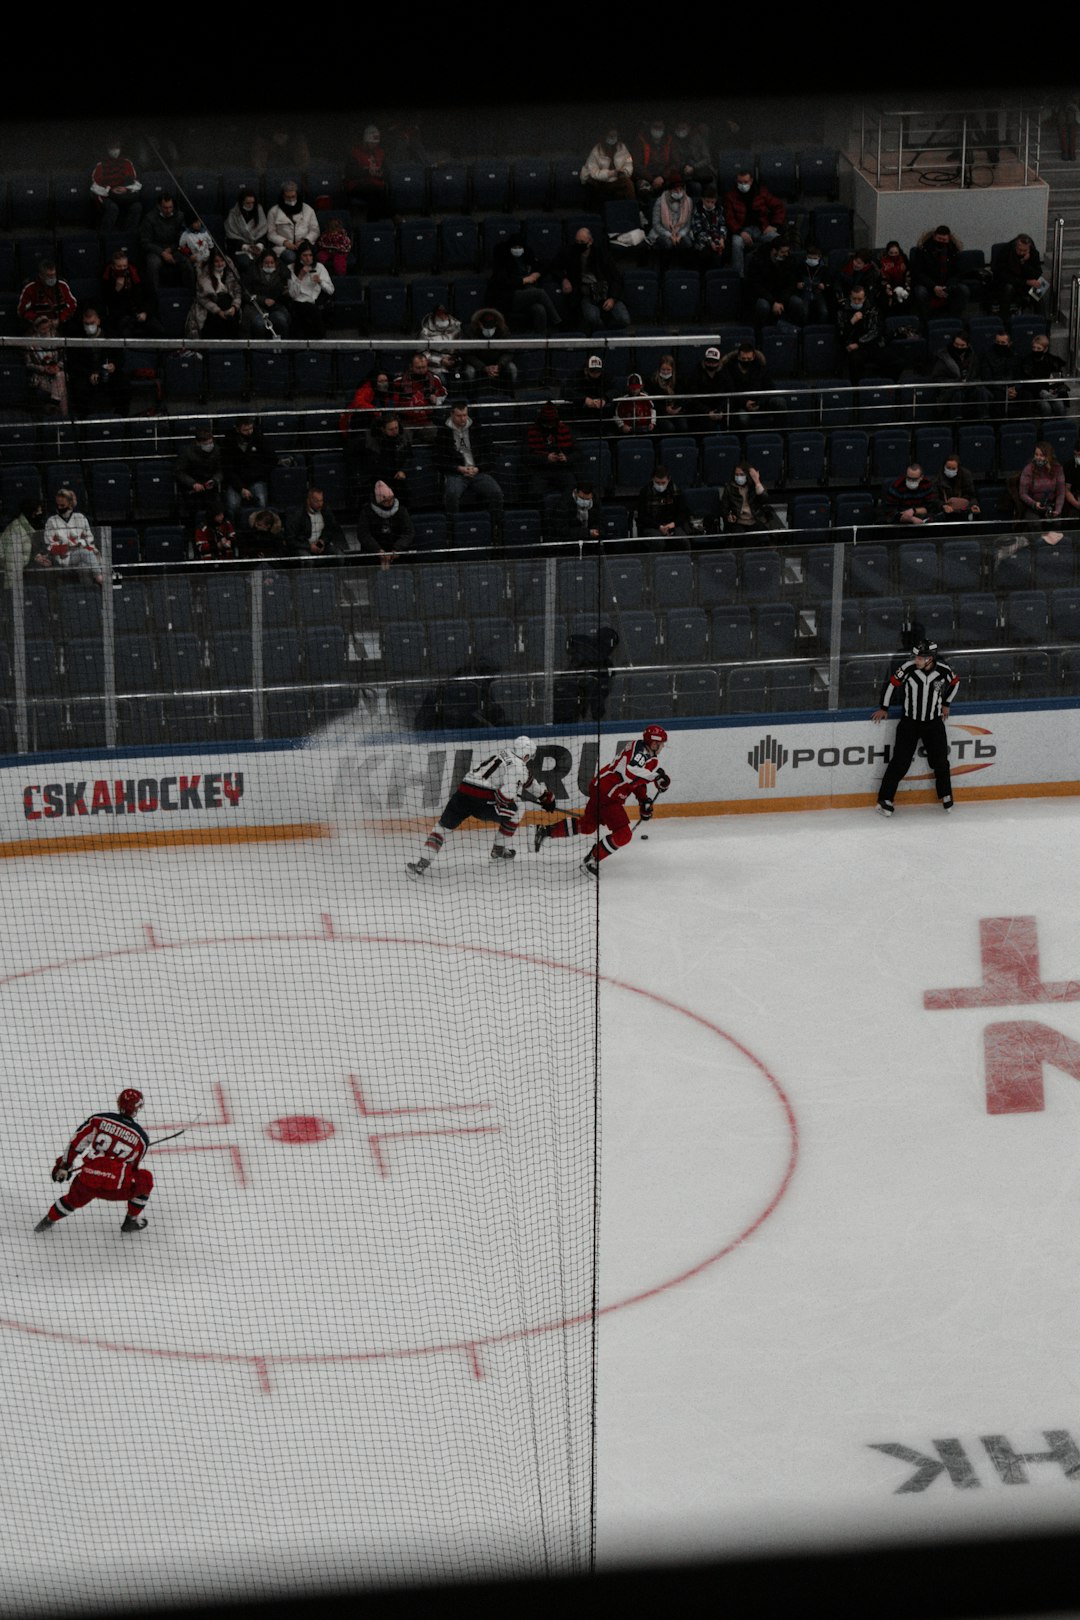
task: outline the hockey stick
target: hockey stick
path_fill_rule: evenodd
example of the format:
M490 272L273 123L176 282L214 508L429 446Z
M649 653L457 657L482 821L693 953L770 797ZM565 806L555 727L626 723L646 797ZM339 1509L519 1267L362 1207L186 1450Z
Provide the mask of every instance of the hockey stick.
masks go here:
M152 1149L163 1143L174 1139L185 1134L186 1127L169 1135L161 1138L155 1139L149 1143L149 1148Z
M646 802L655 805L660 796L660 789ZM641 831L639 836L642 841L647 841L649 836L648 831ZM651 823L651 818L649 818L647 825ZM641 825L640 820L638 825Z

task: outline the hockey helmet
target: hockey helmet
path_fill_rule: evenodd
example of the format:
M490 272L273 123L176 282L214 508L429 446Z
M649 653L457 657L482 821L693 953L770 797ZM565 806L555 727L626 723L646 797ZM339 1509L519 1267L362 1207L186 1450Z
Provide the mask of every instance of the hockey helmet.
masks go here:
M515 738L510 749L511 753L526 762L531 759L535 751L534 741L527 735L523 734Z
M652 746L656 746L666 744L668 737L666 730L658 724L650 724L643 730L643 740Z
M117 1110L132 1117L142 1108L144 1101L143 1093L135 1088L124 1088L117 1098Z
M913 654L916 656L924 656L931 657L936 655L938 644L928 639L924 639L916 643L913 648Z

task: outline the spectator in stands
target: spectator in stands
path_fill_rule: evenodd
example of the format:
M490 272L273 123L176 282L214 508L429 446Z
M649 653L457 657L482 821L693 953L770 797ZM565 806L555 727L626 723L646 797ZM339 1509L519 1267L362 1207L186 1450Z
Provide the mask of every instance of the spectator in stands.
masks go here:
M1065 478L1063 469L1057 460L1053 447L1048 442L1038 442L1035 447L1033 457L1024 467L1019 477L1018 496L1026 523L1044 526L1048 518L1059 518L1065 505Z
M931 371L931 381L965 385L943 390L942 406L944 414L959 420L966 418L980 420L984 418L991 398L990 392L984 383L984 370L981 359L974 351L966 334L957 332L935 354Z
M613 395L614 383L605 367L603 356L593 354L587 360L583 368L567 380L565 391L570 402L570 417L579 427L579 432L594 435L602 432L609 402Z
M196 277L195 297L185 319L185 337L192 342L240 336L241 289L239 280L219 249L215 249Z
M935 515L942 521L952 521L969 518L974 519L981 515L981 509L977 500L974 476L969 469L962 466L959 456L952 454L945 458L939 475L933 482L934 502L939 509Z
M694 125L686 115L678 114L672 130L671 151L671 166L680 173L691 197L700 197L704 186L715 182L716 174L710 152L708 127L700 123Z
M488 459L486 440L482 429L474 422L465 399L454 398L447 421L437 432L437 463L443 476L445 510L449 515L457 514L466 491L470 491L490 513L494 541L501 544L504 497L501 487L485 466Z
M550 400L541 405L527 432L526 451L531 498L539 502L546 494L567 492L575 486L577 457L573 434L569 426L560 416L557 406Z
M695 200L693 216L690 228L690 245L696 254L698 266L702 271L722 267L727 259L729 250L729 235L715 182L705 184L699 197Z
M349 258L353 245L353 240L340 217L334 216L328 220L326 227L318 237L316 257L319 263L324 264L331 275L340 277L347 274Z
M239 190L236 200L225 219L226 246L240 273L260 258L267 244L268 225L266 215L253 189L244 187Z
M665 185L672 166L671 136L666 130L663 117L657 115L652 118L648 126L642 126L637 133L632 148L633 166L639 198L650 211L653 202Z
M616 427L623 436L641 436L651 434L656 427L656 413L651 399L645 390L642 378L638 372L632 372L626 377L626 392L615 399L613 416Z
M48 558L48 566L67 572L88 572L98 585L102 585L104 576L102 559L87 518L78 510L78 497L71 487L64 485L57 488L55 495L55 510L45 523L42 541L43 554Z
M250 264L244 274L244 289L246 296L242 307L241 324L243 335L247 337L288 337L291 329L291 318L289 302L289 275L279 263L272 248L264 249L257 263Z
M902 314L911 294L911 273L908 261L896 239L892 239L886 245L877 263L879 278L879 294L883 316Z
M665 354L660 357L657 368L649 379L649 385L657 415L657 425L661 430L669 432L686 431L687 423L677 384L675 361L673 354Z
M196 529L194 537L194 555L197 560L212 561L231 560L236 554L236 530L220 503L213 503L203 523Z
M1075 523L1080 519L1080 442L1074 448L1074 452L1067 464L1062 464L1065 481L1063 516Z
M1011 336L1006 330L995 334L990 348L982 357L986 379L992 386L990 390L991 405L995 415L1003 419L1019 399L1017 383L1020 373L1020 361L1014 350Z
M720 514L728 544L738 543L737 537L782 527L757 469L741 461L733 470L732 476L720 493Z
M799 259L796 272L795 291L804 303L808 322L821 325L831 323L835 306L832 282L828 264L816 242L809 241Z
M106 323L111 335L122 338L160 336L163 330L160 322L152 312L147 291L135 267L130 265L126 248L118 248L103 273L103 301Z
M16 312L28 330L32 332L36 318L46 314L56 321L58 330L62 330L75 314L78 306L69 284L59 277L55 261L44 257L38 264L34 278L27 282L21 290Z
M838 339L847 375L851 383L858 383L865 375L879 373L882 362L881 320L876 302L872 301L865 286L857 283L852 286L849 297L840 304L837 319Z
M141 193L142 187L132 161L123 154L120 139L110 136L106 143L106 153L93 169L90 189L96 205L98 228L105 233L120 229L133 231L138 227L142 214Z
M35 551L43 556L42 537L45 522L43 503L39 496L29 496L22 500L17 514L0 534L0 563L2 563L4 588L9 591L21 578L24 571L31 563L31 558Z
M384 412L390 407L392 391L390 375L386 370L376 369L358 386L348 406L339 417L339 430L346 441L347 450L350 439L355 436L364 437L373 419L372 413Z
M389 215L387 178L385 172L386 154L378 127L370 123L364 130L361 139L350 150L346 164L345 190L354 213L372 222L384 219Z
M66 358L72 407L76 416L127 416L130 406L131 386L123 364L123 351L102 348L98 342L103 334L100 314L94 306L88 305L83 308L80 325L84 341L67 349Z
M591 149L580 171L580 178L591 202L600 207L609 198L629 199L634 197L633 158L629 149L621 140L617 128L609 126L604 135Z
M180 251L180 241L186 227L184 216L177 210L175 198L172 193L166 192L161 195L157 205L144 216L140 229L140 237L146 281L156 302L161 284L192 284L193 272L189 262Z
M677 170L672 170L667 177L667 184L655 197L651 213L651 227L647 239L649 246L684 257L692 248L691 229L694 211L693 201L687 192L684 180Z
M936 515L938 507L933 484L918 463L911 463L903 475L885 484L880 501L881 514L883 521L909 526L923 525Z
M622 300L622 277L609 246L602 238L598 242L586 225L576 231L574 241L553 260L552 272L559 279L564 300L564 307L571 325L581 327L588 336L599 327L622 329L630 325L630 314Z
M1050 284L1043 274L1042 260L1031 237L1020 232L996 260L993 266L992 300L998 306L1002 319L1007 321L1014 311L1030 311L1038 308L1049 289Z
M223 494L226 515L234 522L241 507L267 507L269 499L269 480L276 462L276 455L268 448L253 417L247 416L238 419L225 436L221 450Z
M465 363L466 371L471 380L478 378L486 384L498 383L512 394L517 381L518 369L511 351L490 349L483 351L469 351ZM474 339L482 339L489 343L509 343L510 329L499 311L488 306L475 311L470 321L468 336Z
M536 335L546 336L551 327L561 325L561 319L548 293L540 286L541 272L528 249L523 235L518 232L495 247L492 258L492 269L486 292L486 301L496 307L511 324L517 322L531 327Z
M1068 384L1061 379L1066 370L1065 362L1051 353L1049 337L1044 333L1036 333L1032 336L1030 352L1020 366L1020 394L1024 402L1032 402L1042 417L1063 416L1067 414L1070 396Z
M724 194L724 214L731 241L732 264L741 276L744 272L746 256L758 241L771 239L777 236L786 221L787 213L786 204L753 179L752 171L743 169L736 174L734 186Z
M786 239L779 237L760 244L751 256L745 272L746 296L752 301L752 319L757 329L780 322L800 327L805 324L807 308L804 297L795 289L800 265Z
M718 374L722 392L728 395L729 410L732 424L740 430L752 429L770 408L771 402L766 396L775 387L763 353L752 344L744 342L722 359Z
M411 508L410 476L415 459L410 435L397 413L387 412L372 423L368 431L362 458L362 482L369 487L380 481L389 486L405 508Z
M654 467L652 477L640 490L637 499L637 529L639 538L660 537L668 549L686 549L678 544L681 537L684 541L690 529L690 516L685 497L663 462L657 462Z
M850 258L841 268L836 278L835 291L838 305L846 302L855 286L861 286L866 290L867 300L872 307L879 308L881 301L881 274L868 248L863 247L854 249Z
M970 290L958 273L957 264L963 245L946 223L923 234L911 255L912 300L917 314L922 321L940 314L959 315L964 311Z
M48 314L40 314L33 321L34 344L23 350L29 388L31 409L48 416L66 415L68 411L67 378L63 352L53 341L58 332L57 323Z
M223 461L209 424L198 423L194 436L179 452L174 465L174 473L179 491L182 516L192 531L203 522L213 505L220 501L223 481Z
M331 554L343 554L349 549L346 537L340 523L333 512L326 506L323 490L313 486L308 491L303 505L287 512L284 525L284 542L286 554L293 554L308 558Z
M445 381L448 373L453 374L457 367L454 351L439 346L461 336L462 324L444 305L439 304L425 314L421 322L418 336L428 347L427 358L431 369ZM465 356L459 356L463 367Z
M288 293L290 301L291 333L294 338L319 341L325 337L329 309L334 295L334 285L325 266L316 260L314 248L306 242L300 249L289 270Z
M317 217L309 204L300 201L298 188L295 181L286 181L282 188L280 198L270 209L267 216L267 228L269 240L280 262L287 266L293 263L304 245L316 245L320 233Z
M197 277L199 272L208 261L214 248L213 236L200 215L196 214L188 225L181 232L179 248L180 253L188 262L193 277Z
M280 514L269 508L257 508L249 512L246 526L238 535L238 550L241 558L253 560L273 560L284 556L284 526Z
M430 443L435 441L438 430L433 419L434 413L446 400L447 391L443 383L431 370L426 354L418 350L412 355L408 369L393 380L389 404L402 415L403 424L407 426L415 443Z
M392 487L381 479L374 482L369 499L362 501L357 518L357 534L362 556L366 559L378 558L382 569L387 570L398 556L413 547L414 533L411 515Z
M550 532L548 537L554 541L583 543L589 541L601 541L605 532L605 513L591 481L579 478L573 489L562 495L551 507Z
M688 423L698 434L722 431L727 418L726 381L721 352L717 346L707 348L689 383L688 403L691 414ZM753 355L755 351L752 345L743 345L743 352Z

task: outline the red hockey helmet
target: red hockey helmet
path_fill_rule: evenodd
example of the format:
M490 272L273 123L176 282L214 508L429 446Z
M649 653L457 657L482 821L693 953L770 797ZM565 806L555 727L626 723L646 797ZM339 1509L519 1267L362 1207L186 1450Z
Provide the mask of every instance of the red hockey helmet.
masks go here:
M643 740L652 746L657 746L666 744L668 737L666 730L658 724L651 724L644 729Z
M142 1108L144 1101L143 1093L135 1088L124 1088L117 1098L117 1110L132 1117Z

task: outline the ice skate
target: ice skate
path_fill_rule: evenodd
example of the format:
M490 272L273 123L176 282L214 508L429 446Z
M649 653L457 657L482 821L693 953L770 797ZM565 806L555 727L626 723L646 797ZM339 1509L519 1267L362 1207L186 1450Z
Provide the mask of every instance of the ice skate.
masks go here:
M581 870L594 878L598 876L598 871L599 863L597 858L593 853L589 853L580 863Z
M491 858L497 860L509 860L515 858L517 852L512 848L507 847L503 844L496 844L491 851Z
M541 824L537 826L534 834L533 847L535 852L539 852L543 844L550 836L550 827L546 824Z
M947 812L951 811L954 806L954 801L951 794L943 797L941 801L942 809Z
M427 858L421 856L414 862L407 863L406 870L411 877L415 880L421 878L429 868L431 863Z
M882 801L878 800L876 807L877 811L880 815L887 817L893 816L895 812L894 804L890 801Z
M35 1233L42 1233L50 1230L60 1223L51 1221L47 1215L36 1224L34 1229Z
M145 1229L148 1223L147 1217L143 1216L134 1216L129 1214L123 1222L120 1229L122 1234L132 1233Z

